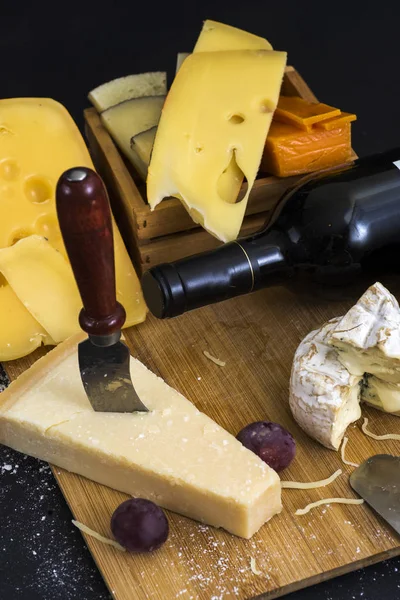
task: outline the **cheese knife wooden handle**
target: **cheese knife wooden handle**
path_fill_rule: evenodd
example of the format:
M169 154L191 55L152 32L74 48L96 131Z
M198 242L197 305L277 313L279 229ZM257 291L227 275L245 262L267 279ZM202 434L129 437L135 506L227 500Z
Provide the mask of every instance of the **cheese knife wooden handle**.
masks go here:
M82 329L91 336L110 336L122 328L126 318L125 309L116 299L115 267L111 211L105 186L97 173L87 167L78 167L67 170L61 175L56 188L56 203L59 223L64 242L83 303L83 308L79 316L79 322Z

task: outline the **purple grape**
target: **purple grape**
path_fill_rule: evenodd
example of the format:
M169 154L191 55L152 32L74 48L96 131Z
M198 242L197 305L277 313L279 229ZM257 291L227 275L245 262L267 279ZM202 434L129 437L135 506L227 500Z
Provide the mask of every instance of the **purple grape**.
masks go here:
M279 424L271 422L261 422L252 423L243 428L237 435L237 439L247 448L252 451L278 473L289 466L294 458L296 450L296 444L294 439L290 433Z
M125 501L117 507L112 516L111 521L111 530L116 540L124 547L128 550L134 552L150 552L157 549L168 539L169 529L168 521L162 509L154 503L148 500L140 498L133 498Z

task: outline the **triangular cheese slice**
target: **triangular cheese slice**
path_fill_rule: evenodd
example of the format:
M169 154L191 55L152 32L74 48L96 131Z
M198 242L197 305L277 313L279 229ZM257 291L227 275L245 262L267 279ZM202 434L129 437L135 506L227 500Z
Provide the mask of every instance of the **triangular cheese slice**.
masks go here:
M84 336L76 336L63 343L27 370L0 395L0 442L22 452L39 458L113 488L134 496L147 498L164 507L246 538L251 537L268 519L281 510L280 483L278 475L254 454L177 392L135 359L131 358L131 374L138 394L151 412L127 414L94 412L84 392L78 368L77 344Z
M220 52L198 52L187 57L175 78L164 105L153 148L147 178L147 195L152 210L165 198L172 195L178 195L193 219L222 241L231 241L237 238L244 216L249 195L258 171L265 142L278 99L286 62L286 53L267 50L243 50ZM248 186L244 197L237 202L231 196L233 190L239 191L243 176L247 178Z

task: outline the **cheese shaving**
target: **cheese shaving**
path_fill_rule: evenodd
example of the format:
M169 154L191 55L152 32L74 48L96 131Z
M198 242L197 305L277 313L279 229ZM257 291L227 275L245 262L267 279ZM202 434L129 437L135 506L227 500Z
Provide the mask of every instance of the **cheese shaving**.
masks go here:
M305 508L296 510L295 515L303 515L308 513L311 509L319 506L324 504L326 505L334 503L358 505L364 503L363 499L336 498L327 498L308 504Z
M256 575L262 575L262 571L258 570L256 565L256 561L254 557L251 557L250 562L250 567L252 572Z
M281 487L288 489L314 489L326 486L333 482L334 480L342 474L342 470L339 469L329 477L325 479L317 481L305 483L306 482L285 481L281 481Z
M398 434L390 434L378 435L371 433L368 429L367 431L368 422L368 418L364 418L364 421L362 425L362 430L364 434L376 440L400 440L400 435Z
M355 467L359 467L359 464L346 460L345 455L345 451L348 441L348 437L344 437L343 442L341 448L341 458L343 463L347 465Z
M203 353L207 358L219 366L224 367L226 364L227 363L213 356L206 350L204 350Z
M82 523L76 520L72 520L73 525L75 526L83 532L108 545L110 545L120 550L125 552L127 550L122 546L116 541L103 536L97 532L91 529Z

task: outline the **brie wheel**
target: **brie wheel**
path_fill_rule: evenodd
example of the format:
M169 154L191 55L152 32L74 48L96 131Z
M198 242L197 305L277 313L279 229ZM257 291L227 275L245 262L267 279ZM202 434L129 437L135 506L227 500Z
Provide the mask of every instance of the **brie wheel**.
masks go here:
M396 299L379 281L369 288L352 308L338 322L331 334L330 344L338 350L338 357L341 363L354 375L362 375L368 373L378 376L382 380L400 385L400 312L399 305Z
M339 362L336 350L329 345L329 337L341 319L337 318L330 321L317 330L313 331L302 341L295 354L291 375L289 400L291 410L296 421L305 432L325 446L334 450L338 450L346 430L349 424L359 419L361 415L360 404L360 383L363 377L353 375Z

